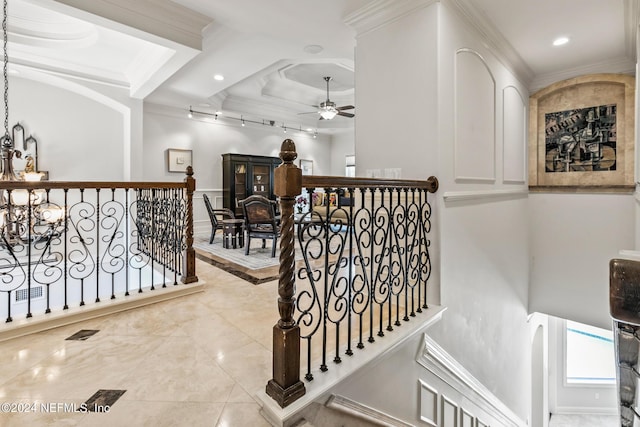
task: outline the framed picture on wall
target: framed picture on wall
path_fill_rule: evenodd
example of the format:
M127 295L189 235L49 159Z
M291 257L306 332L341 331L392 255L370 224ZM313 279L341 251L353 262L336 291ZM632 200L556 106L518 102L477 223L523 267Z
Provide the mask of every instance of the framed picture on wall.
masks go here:
M302 171L302 175L313 175L313 161L311 160L300 159L299 164L300 168Z
M635 167L634 140L634 125L635 109L634 100L635 80L633 76L606 74L582 76L555 83L530 96L529 139L529 191L568 191L631 192L635 189L634 178Z
M192 162L192 150L176 149L167 149L168 169L169 172L186 172L186 168L193 165Z

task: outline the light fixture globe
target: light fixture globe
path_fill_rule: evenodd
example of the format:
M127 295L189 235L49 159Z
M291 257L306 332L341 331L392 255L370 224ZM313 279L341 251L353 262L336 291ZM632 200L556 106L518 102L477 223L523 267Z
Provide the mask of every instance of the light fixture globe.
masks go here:
M323 102L320 104L320 108L318 112L323 120L330 120L334 118L338 113L338 111L335 107L335 103L327 100L328 101Z
M320 116L325 120L330 120L334 118L337 115L338 111L334 108L336 107L328 107L320 111Z

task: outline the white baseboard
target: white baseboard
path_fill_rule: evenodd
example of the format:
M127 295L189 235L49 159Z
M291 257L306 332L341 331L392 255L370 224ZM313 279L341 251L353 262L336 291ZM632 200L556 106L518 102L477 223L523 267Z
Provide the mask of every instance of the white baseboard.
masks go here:
M553 412L554 414L569 415L618 415L618 407L609 408L603 407L565 407L561 406L556 408Z

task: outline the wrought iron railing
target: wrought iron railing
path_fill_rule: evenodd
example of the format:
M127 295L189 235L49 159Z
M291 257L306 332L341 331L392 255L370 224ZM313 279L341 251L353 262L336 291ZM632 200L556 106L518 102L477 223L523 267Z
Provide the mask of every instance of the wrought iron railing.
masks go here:
M304 384L300 380L300 364L304 362L303 372L306 380L313 381L312 366L317 360L320 372L330 370L330 362L341 363L344 355L354 356L354 348L362 349L427 308L427 283L431 273L430 245L431 209L427 195L437 190L438 181L434 176L425 181L309 176L302 176L293 161L296 157L294 142L286 139L280 157L285 161L276 171L276 194L280 196L282 218L279 293L278 304L281 318L274 328L273 360L273 378L267 385L267 393L283 407L305 394ZM301 208L302 212L294 213L294 207Z
M0 182L0 297L4 294L5 304L0 300L0 314L10 323L17 314L30 318L36 313L49 313L53 311L119 297L169 284L188 283L196 281L193 241L193 220L192 197L196 184L190 167L184 182L172 183L127 182Z

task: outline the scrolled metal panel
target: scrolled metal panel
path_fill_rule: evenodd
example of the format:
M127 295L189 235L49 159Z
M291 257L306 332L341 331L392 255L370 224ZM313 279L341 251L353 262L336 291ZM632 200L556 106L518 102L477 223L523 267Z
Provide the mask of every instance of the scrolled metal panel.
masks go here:
M165 277L174 272L174 285L182 266L182 254L185 250L184 229L185 203L183 185L156 189L155 199L151 188L136 188L133 199L127 185L78 186L65 188L45 182L37 187L27 186L27 206L11 205L11 196L15 188L6 190L7 197L0 236L0 289L2 312L8 322L13 321L12 312L20 313L24 306L16 306L12 300L15 291L22 289L27 295L27 317L31 316L32 303L29 290L31 286L44 285L46 301L37 301L34 314L42 310L47 313L59 308L65 310L74 305L83 305L92 297L98 303L101 297L109 295L113 298L120 292L115 285L120 281L125 283L123 294L128 296L131 276L138 276L139 290L148 285L141 277L143 271L149 271L153 261Z
M301 254L302 263L298 268L296 278L297 298L296 302L297 318L307 353L306 380L313 380L311 372L312 358L319 359L320 371L327 371L329 354L333 353L333 361L338 364L342 361L341 351L350 356L354 354L351 345L351 337L357 349L364 349L366 335L368 342L375 342L374 336L382 337L404 321L409 321L426 306L426 284L431 272L428 233L430 226L431 209L426 196L429 190L425 188L382 187L350 187L346 189L349 195L348 205L330 206L326 204L296 216L297 244ZM324 187L324 193L341 193L342 188ZM317 200L313 188L306 188L312 200Z

